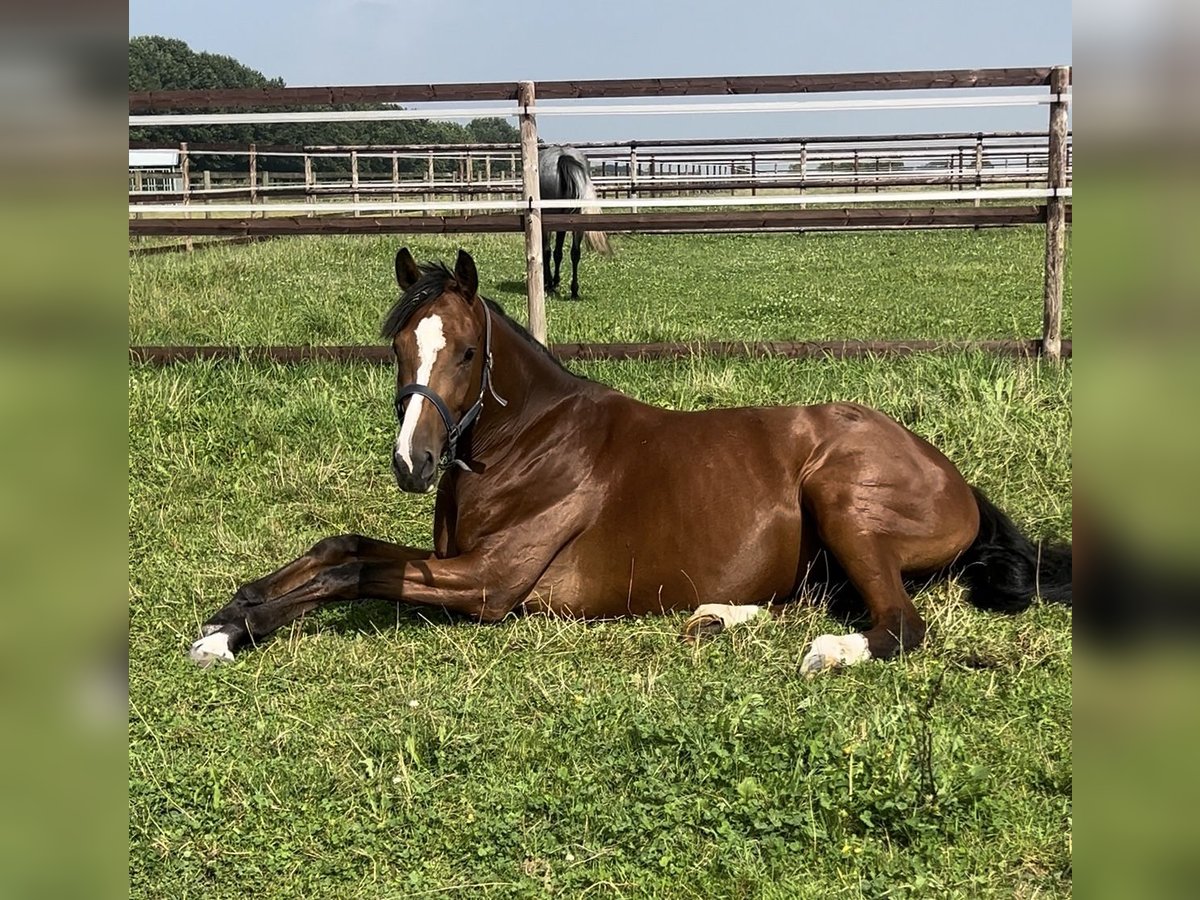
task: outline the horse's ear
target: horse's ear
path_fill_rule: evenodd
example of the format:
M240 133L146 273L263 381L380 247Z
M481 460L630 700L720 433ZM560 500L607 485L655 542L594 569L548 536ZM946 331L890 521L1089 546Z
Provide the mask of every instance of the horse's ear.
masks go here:
M402 290L406 290L420 278L420 270L413 256L407 247L402 247L397 253L395 259L395 272L398 285Z
M455 278L468 301L473 301L478 291L478 276L474 259L464 250L460 249L456 258L455 271Z

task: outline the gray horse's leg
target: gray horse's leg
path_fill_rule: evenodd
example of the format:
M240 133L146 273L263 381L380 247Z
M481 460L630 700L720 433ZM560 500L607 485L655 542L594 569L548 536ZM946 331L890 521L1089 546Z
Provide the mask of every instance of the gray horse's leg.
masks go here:
M544 284L547 290L554 291L555 285L552 279L551 256L551 238L549 233L544 233L543 238L543 254Z
M570 254L571 258L572 273L570 298L574 300L579 299L578 265L581 253L581 245L583 234L581 231L574 231L572 235L572 242ZM561 246L561 234L560 236L560 248ZM561 250L558 255L561 256Z
M554 256L554 271L553 280L550 286L552 290L557 290L560 281L562 253L565 236L565 232L556 232L555 239Z

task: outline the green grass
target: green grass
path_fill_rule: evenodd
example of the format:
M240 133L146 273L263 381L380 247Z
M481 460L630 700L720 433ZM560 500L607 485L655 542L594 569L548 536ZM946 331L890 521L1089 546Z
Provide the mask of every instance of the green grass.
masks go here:
M974 338L1034 337L1041 332L1043 231L1032 228L982 232L964 231L748 236L617 236L618 253L604 261L584 252L580 290L586 303L549 300L550 338L555 341L643 341L703 339ZM391 263L400 238L342 238L314 237L131 260L130 332L133 343L374 343L380 321L397 294ZM439 258L452 262L456 247L464 243L476 257L484 292L517 316L524 316L524 258L519 237L415 238L408 241L418 259ZM1064 335L1071 335L1069 288L1064 303Z
M264 573L327 534L352 530L414 544L429 543L432 500L398 494L389 474L391 372L371 366L202 364L130 371L130 871L132 896L397 897L1045 897L1071 894L1071 619L1057 607L1006 618L973 610L953 583L923 590L916 600L932 626L925 649L908 657L806 682L797 669L809 639L845 626L814 607L729 632L694 649L679 643L682 616L587 625L533 617L486 628L376 603L334 607L310 616L228 667L199 672L183 654L198 625L242 581ZM630 239L583 284L593 303L551 305L554 338L747 337L732 322L754 310L726 292L732 272L744 294L843 296L841 313L765 311L754 327L768 337L876 337L890 315L899 335L925 337L944 316L947 336L1031 334L1015 287L1036 288L1039 244L1014 232L674 240L676 263L641 277L660 238ZM649 401L677 408L852 398L884 409L941 446L969 477L1032 531L1070 534L1071 370L973 355L840 362L696 359L660 364L594 363L576 368ZM132 341L369 341L391 296L389 241L292 241L131 262L130 320ZM519 244L472 239L486 287L520 273ZM991 292L987 327L953 297ZM956 281L934 262L956 247L967 257ZM874 306L883 284L905 285L893 311ZM448 255L449 241L412 242L420 255ZM918 289L919 273L934 273L928 304ZM782 252L793 241L803 249L803 264ZM491 291L516 312L515 292Z

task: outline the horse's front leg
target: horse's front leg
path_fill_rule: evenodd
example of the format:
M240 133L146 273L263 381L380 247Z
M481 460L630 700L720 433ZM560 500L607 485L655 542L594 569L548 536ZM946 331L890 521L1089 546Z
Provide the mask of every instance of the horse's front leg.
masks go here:
M216 660L232 660L234 651L249 641L261 638L298 617L322 602L356 598L360 566L369 561L381 562L428 559L433 551L407 547L352 534L345 534L324 539L316 543L302 556L260 579L242 585L227 604L211 616L201 627L202 637L191 645L190 656L198 663L206 665ZM297 603L280 603L303 588L310 599Z
M396 545L355 535L344 535L321 540L305 555L268 576L241 587L230 602L203 624L203 636L190 647L191 659L202 665L232 660L234 652L249 643L262 640L282 626L324 603L372 598L439 607L470 615L486 622L503 618L520 599L520 584L502 579L491 585L484 580L484 561L467 556L439 560L429 551Z

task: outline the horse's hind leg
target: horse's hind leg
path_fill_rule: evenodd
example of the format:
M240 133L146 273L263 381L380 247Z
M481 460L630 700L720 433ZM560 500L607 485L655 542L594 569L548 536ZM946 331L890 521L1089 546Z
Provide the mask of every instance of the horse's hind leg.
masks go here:
M866 632L843 635L824 634L814 640L801 665L803 674L814 674L828 668L851 665L871 659L888 659L900 652L915 649L924 639L926 627L904 587L899 561L889 547L889 539L883 536L857 533L854 528L846 527L821 536L826 548L833 553L852 585L866 603L872 625Z
M544 285L547 290L552 291L556 288L553 278L551 246L552 239L550 232L543 232L543 255Z
M557 290L560 282L562 255L562 250L565 237L565 232L559 232L555 233L554 260L554 270L553 279L550 285L550 290Z
M570 253L572 272L572 276L570 288L570 295L571 299L575 300L579 299L578 267L581 253L580 249L583 235L582 231L574 231L572 234L572 243ZM561 245L561 235L560 237L560 247Z
M320 540L304 555L267 576L243 585L226 605L209 618L201 628L202 636L190 649L191 658L202 665L232 660L234 651L252 640L261 639L324 602L357 599L361 575L365 565L430 559L432 551L406 547L356 535L342 535Z

